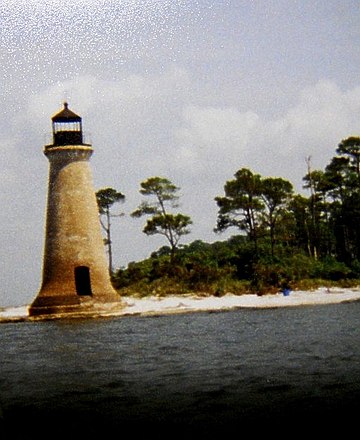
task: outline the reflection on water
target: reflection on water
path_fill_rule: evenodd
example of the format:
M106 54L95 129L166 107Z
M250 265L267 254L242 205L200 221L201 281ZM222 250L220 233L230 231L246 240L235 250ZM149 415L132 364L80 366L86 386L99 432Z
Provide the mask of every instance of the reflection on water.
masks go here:
M11 323L0 325L1 347L0 383L3 428L7 437L16 430L31 438L32 427L43 427L33 438L49 434L44 421L56 427L56 432L65 434L69 429L91 434L106 429L131 428L133 432L154 428L156 433L183 429L187 434L212 433L251 426L252 430L281 426L285 423L296 423L297 431L312 422L323 428L342 425L344 430L353 424L353 416L360 408L360 302L347 304L263 310L250 310L155 317L125 317L108 319Z

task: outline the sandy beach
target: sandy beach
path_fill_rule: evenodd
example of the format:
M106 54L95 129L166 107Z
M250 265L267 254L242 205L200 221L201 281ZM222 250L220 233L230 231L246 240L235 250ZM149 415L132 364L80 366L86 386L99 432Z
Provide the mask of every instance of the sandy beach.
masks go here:
M124 315L135 314L151 314L202 311L207 311L228 310L240 308L268 308L337 303L360 300L360 289L329 289L324 288L313 291L293 291L286 297L282 293L265 295L260 296L253 294L238 295L229 294L219 297L210 296L204 297L191 295L160 297L151 297L139 299L133 298L125 298L126 307L123 311Z
M286 296L282 293L264 295L260 296L253 294L235 295L231 294L227 294L221 297L207 296L199 296L191 294L159 297L153 296L140 298L132 297L122 297L122 307L106 307L101 313L97 312L93 317L104 316L104 317L117 316L144 316L166 314L185 313L205 311L220 311L244 308L265 308L288 307L327 304L333 304L360 300L360 287L344 289L338 288L321 288L311 291L292 291ZM28 311L29 305L17 307L9 307L0 309L0 322L19 321L28 319Z

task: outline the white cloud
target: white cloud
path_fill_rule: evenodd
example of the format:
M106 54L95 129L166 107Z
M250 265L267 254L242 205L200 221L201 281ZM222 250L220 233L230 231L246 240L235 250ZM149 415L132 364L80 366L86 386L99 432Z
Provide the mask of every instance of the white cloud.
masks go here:
M312 141L321 142L334 139L334 135L339 136L349 134L358 126L360 106L360 87L351 91L343 92L340 89L333 81L321 80L313 87L309 87L304 90L301 95L299 104L294 108L289 111L285 118L288 123L290 135L295 139L312 140Z
M191 105L185 108L183 112L184 126L186 127L179 134L179 139L182 133L186 141L206 147L209 145L216 144L221 148L231 148L234 142L238 146L245 146L247 143L252 131L255 127L259 117L254 113L250 111L242 113L236 108L226 108L202 107Z
M251 168L256 172L272 175L276 174L290 179L295 186L301 187L302 178L306 173L305 158L311 155L314 161L314 167L323 168L335 154L336 147L343 138L352 135L359 135L360 105L360 87L342 91L334 81L320 80L315 85L304 88L299 95L296 103L287 109L277 118L269 119L266 114L258 114L251 110L243 112L234 107L215 107L190 104L185 106L181 115L181 126L173 131L177 146L177 168L183 168L185 173L198 172L202 174L207 173L213 180L228 173L229 179L236 170L244 166Z
M305 157L312 156L314 168L324 168L335 154L336 147L342 139L352 135L359 135L360 105L360 87L342 91L333 81L321 80L314 85L307 87L301 92L297 103L277 119L267 120L263 116L259 122L258 130L255 136L248 141L251 154L246 160L257 167L257 172L282 175L290 180L295 186L300 187L302 177L306 174Z
M259 117L253 111L242 112L233 107L224 108L194 105L186 105L182 111L181 126L173 131L177 148L176 159L177 157L177 167L182 167L190 172L200 172L204 178L204 173L211 174L212 179L217 175L222 173L225 167L234 160L234 156L241 156L247 147L249 140L256 129Z

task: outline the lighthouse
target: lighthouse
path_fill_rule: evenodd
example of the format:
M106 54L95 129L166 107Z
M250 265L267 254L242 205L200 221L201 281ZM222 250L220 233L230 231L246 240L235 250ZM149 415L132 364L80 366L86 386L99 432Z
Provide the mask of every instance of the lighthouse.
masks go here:
M84 143L82 127L82 118L69 109L68 104L64 102L64 108L52 118L52 129L53 143L44 147L44 153L49 161L49 172L42 282L40 290L29 309L29 315L34 317L76 314L88 314L120 304L120 297L113 287L110 278L99 218L98 209L90 162L93 151L92 145Z

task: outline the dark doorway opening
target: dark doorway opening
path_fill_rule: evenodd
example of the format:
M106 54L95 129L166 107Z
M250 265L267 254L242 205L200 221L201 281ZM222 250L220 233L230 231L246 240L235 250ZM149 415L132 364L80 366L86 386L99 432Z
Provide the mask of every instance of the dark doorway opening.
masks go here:
M89 267L85 266L77 266L79 267L75 267L75 281L76 291L78 295L89 296L93 295L92 294L91 287L90 275L90 271Z

